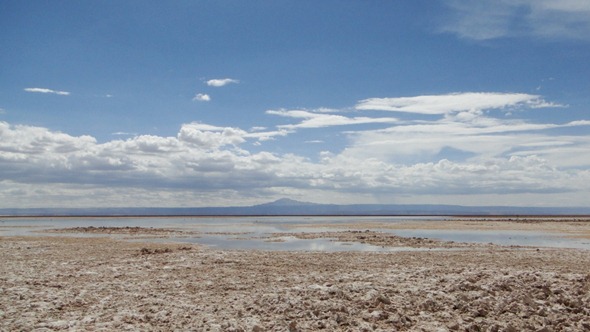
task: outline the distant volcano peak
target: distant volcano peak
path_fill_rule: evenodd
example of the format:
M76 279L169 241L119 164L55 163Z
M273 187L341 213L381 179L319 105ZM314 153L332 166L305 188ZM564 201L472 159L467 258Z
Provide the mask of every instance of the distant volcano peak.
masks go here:
M262 204L260 205L267 206L299 206L308 205L312 205L315 203L303 202L287 198L282 198L275 201L268 203Z

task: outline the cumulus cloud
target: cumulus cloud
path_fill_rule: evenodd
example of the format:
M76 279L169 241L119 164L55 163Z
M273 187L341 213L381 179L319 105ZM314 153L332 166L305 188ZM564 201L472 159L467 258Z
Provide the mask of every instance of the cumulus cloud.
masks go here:
M193 101L203 101L207 102L211 100L210 96L207 94L205 94L199 93L194 96L196 97L193 97Z
M228 78L224 78L226 79L212 79L207 81L206 84L209 86L217 87L221 87L230 84L235 84L239 83L239 80Z
M64 91L55 90L44 88L26 88L23 90L27 92L38 93L50 94L63 95L70 95L70 92Z
M239 128L225 127L218 127L199 123L183 124L177 137L179 141L187 143L202 148L209 149L213 149L228 145L237 146L245 141L244 137L247 133Z
M590 2L583 0L521 0L507 1L485 0L478 1L460 0L454 0L446 2L451 9L452 13L446 24L442 27L442 31L454 33L463 38L483 40L515 36L531 36L549 38L590 39Z
M45 206L53 204L58 206L67 200L69 206L95 204L169 206L205 204L217 205L253 202L286 193L312 200L339 197L340 202L358 202L359 198L381 197L394 200L398 197L467 198L476 203L476 197L512 197L514 204L526 205L531 198L549 205L558 198L567 197L566 205L581 205L590 192L590 156L590 136L564 130L571 127L590 126L590 121L582 119L561 123L534 123L525 119L494 118L487 108L531 107L545 102L540 97L523 94L466 94L419 97L391 98L376 105L389 108L406 108L405 112L424 114L423 109L436 109L437 119L399 121L394 118L346 117L331 111L289 110L283 109L267 111L268 115L279 116L294 123L273 128L254 127L248 131L240 128L196 122L183 124L174 136L141 135L99 143L92 136L73 136L41 127L17 125L0 122L0 207L17 206L31 202ZM338 134L347 136L344 148L337 151L322 151L317 157L297 155L288 151L278 153L264 150L260 142L280 139L302 128L307 128L304 143L320 142L329 126L335 129L343 125L350 125ZM354 126L367 123L380 123L379 129ZM314 129L321 129L322 137L313 137ZM440 96L443 105L438 108L435 102ZM120 195L121 201L113 200L111 195ZM452 98L464 100L464 106ZM358 105L370 104L361 100ZM366 112L361 109L349 112Z
M489 109L503 109L522 106L523 107L539 108L548 107L561 107L562 105L555 104L544 101L540 96L520 93L496 93L468 92L466 93L457 93L442 95L428 95L409 97L383 98L371 98L360 101L356 106L356 110L373 110L403 112L435 115L456 112Z

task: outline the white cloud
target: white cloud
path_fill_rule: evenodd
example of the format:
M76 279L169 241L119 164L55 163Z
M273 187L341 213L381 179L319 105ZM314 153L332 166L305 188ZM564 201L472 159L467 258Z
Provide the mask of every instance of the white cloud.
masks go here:
M349 132L349 138L351 143L343 153L360 158L361 156L366 159L374 158L397 164L410 164L418 162L436 161L442 158L456 158L460 161L479 161L497 158L507 158L514 155L525 156L540 156L556 167L579 167L583 169L590 167L590 157L580 154L580 150L590 149L590 137L582 136L548 134L547 130L577 126L589 126L590 122L582 120L562 124L540 123L530 123L523 120L508 120L491 118L481 113L462 112L454 116L448 116L438 120L407 123L380 130ZM469 113L471 117L461 117L462 113ZM448 155L448 149L455 152Z
M124 132L118 131L120 132L115 132L110 135L117 136L135 136L139 135L136 133L128 132Z
M514 107L529 107L533 108L554 107L562 107L562 105L555 104L544 101L540 96L520 93L496 93L469 92L465 93L457 93L442 95L429 95L410 97L386 98L371 98L362 100L356 105L356 109L361 110L373 110L402 112L437 115L435 114L446 114L454 112L493 109L504 109Z
M267 131L254 131L245 135L245 137L250 138L254 138L258 140L259 142L264 141L268 141L273 140L277 137L287 136L289 134L293 131L282 128L282 129Z
M239 80L228 78L224 78L226 79L212 79L207 81L206 84L209 86L217 87L221 87L230 84L235 84L239 83Z
M567 125L570 126L590 126L590 120L576 120L578 121L573 121L568 123Z
M532 36L548 38L590 39L590 2L583 0L485 0L478 1L460 0L452 0L447 3L453 11L452 16L442 30L448 32L455 33L461 37L478 40L484 40L504 37L519 36Z
M211 100L210 96L206 94L199 93L194 96L196 97L193 97L193 101L203 101L207 102Z
M48 94L65 95L70 95L70 92L64 91L55 90L44 88L26 88L23 90L27 92L40 93Z
M113 206L130 205L159 206L230 205L256 203L287 193L310 200L347 203L369 201L375 197L394 203L403 197L417 202L467 198L471 204L495 204L500 201L516 205L551 204L567 197L560 205L583 205L590 192L590 137L573 131L567 135L567 127L590 126L590 121L581 119L564 123L535 123L522 119L495 118L486 108L530 107L544 102L541 97L517 94L485 95L458 95L469 106L460 106L443 98L444 105L437 109L438 119L397 121L393 118L345 117L324 111L292 110L274 110L266 113L293 120L294 124L279 126L271 130L257 126L248 131L239 128L194 122L182 125L175 136L136 135L127 139L117 139L102 143L89 136L74 136L40 127L16 125L0 122L0 207L16 207L34 203L40 206L79 206L100 205ZM348 124L345 145L337 151L323 151L316 156L303 156L285 152L264 151L260 142L284 137L298 129L309 128L300 143L321 142L313 129ZM436 95L423 98L408 97L402 106L397 98L390 98L394 103L386 103L387 107L408 107L408 111L420 114L423 107L435 107ZM378 130L355 130L358 124L383 123Z
M319 128L335 126L382 123L394 123L399 121L395 118L380 118L358 117L351 117L353 118L338 115L323 113L317 113L304 110L267 110L267 114L283 116L283 117L298 118L305 119L300 123L296 124L282 125L278 127L289 130L293 130L299 128Z
M191 144L206 149L216 149L226 145L230 145L237 146L245 141L246 132L238 128L226 127L219 127L198 123L190 123L182 126L177 137L179 141Z

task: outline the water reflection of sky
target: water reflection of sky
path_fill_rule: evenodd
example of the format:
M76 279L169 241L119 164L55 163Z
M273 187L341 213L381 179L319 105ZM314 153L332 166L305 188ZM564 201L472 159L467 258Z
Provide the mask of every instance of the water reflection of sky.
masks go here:
M199 238L187 238L155 239L159 242L169 242L170 240L181 243L195 243L205 245L215 249L238 250L256 250L279 251L312 251L335 252L347 251L368 252L416 251L441 250L451 250L449 249L439 249L403 247L386 247L376 246L364 243L352 242L340 242L329 238L307 239L301 239L291 236L261 239L262 238L248 238L240 236L214 235L207 235Z
M446 217L132 217L116 218L110 217L86 218L82 217L58 218L28 218L4 219L0 218L0 235L9 236L19 236L38 235L37 232L49 229L79 227L148 227L175 229L196 232L198 236L166 239L166 241L188 242L201 244L221 249L293 250L324 251L368 251L417 250L413 248L385 248L365 244L333 241L332 239L300 239L290 236L282 237L280 242L269 241L266 237L271 233L313 232L344 230L343 226L361 223L402 223L409 220L418 220L427 223L439 221ZM558 234L524 231L495 231L406 229L399 230L373 229L380 231L390 232L403 237L421 237L460 242L491 243L502 245L510 245L590 249L590 240L566 238ZM52 234L62 236L106 236L102 235L77 233L75 234ZM320 229L315 225L323 225Z
M224 249L246 250L251 249L258 250L281 251L327 251L331 252L344 251L391 251L392 248L386 248L358 243L339 242L324 238L318 239L298 239L294 237L287 237L273 238L269 241L268 239L259 239L240 237L235 238L221 235L214 235L195 239L176 239L182 242L190 242L202 244L215 248Z

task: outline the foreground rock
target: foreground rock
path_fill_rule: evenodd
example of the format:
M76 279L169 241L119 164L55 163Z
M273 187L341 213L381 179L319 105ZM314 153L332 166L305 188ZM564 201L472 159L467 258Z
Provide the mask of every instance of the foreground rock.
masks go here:
M0 238L0 331L29 330L47 331L60 330L88 330L101 331L124 330L279 331L584 331L590 330L590 252L581 250L523 250L491 246L474 250L467 248L448 251L373 253L342 253L239 251L217 251L186 245L133 243L101 238L75 238L42 237L38 238Z

